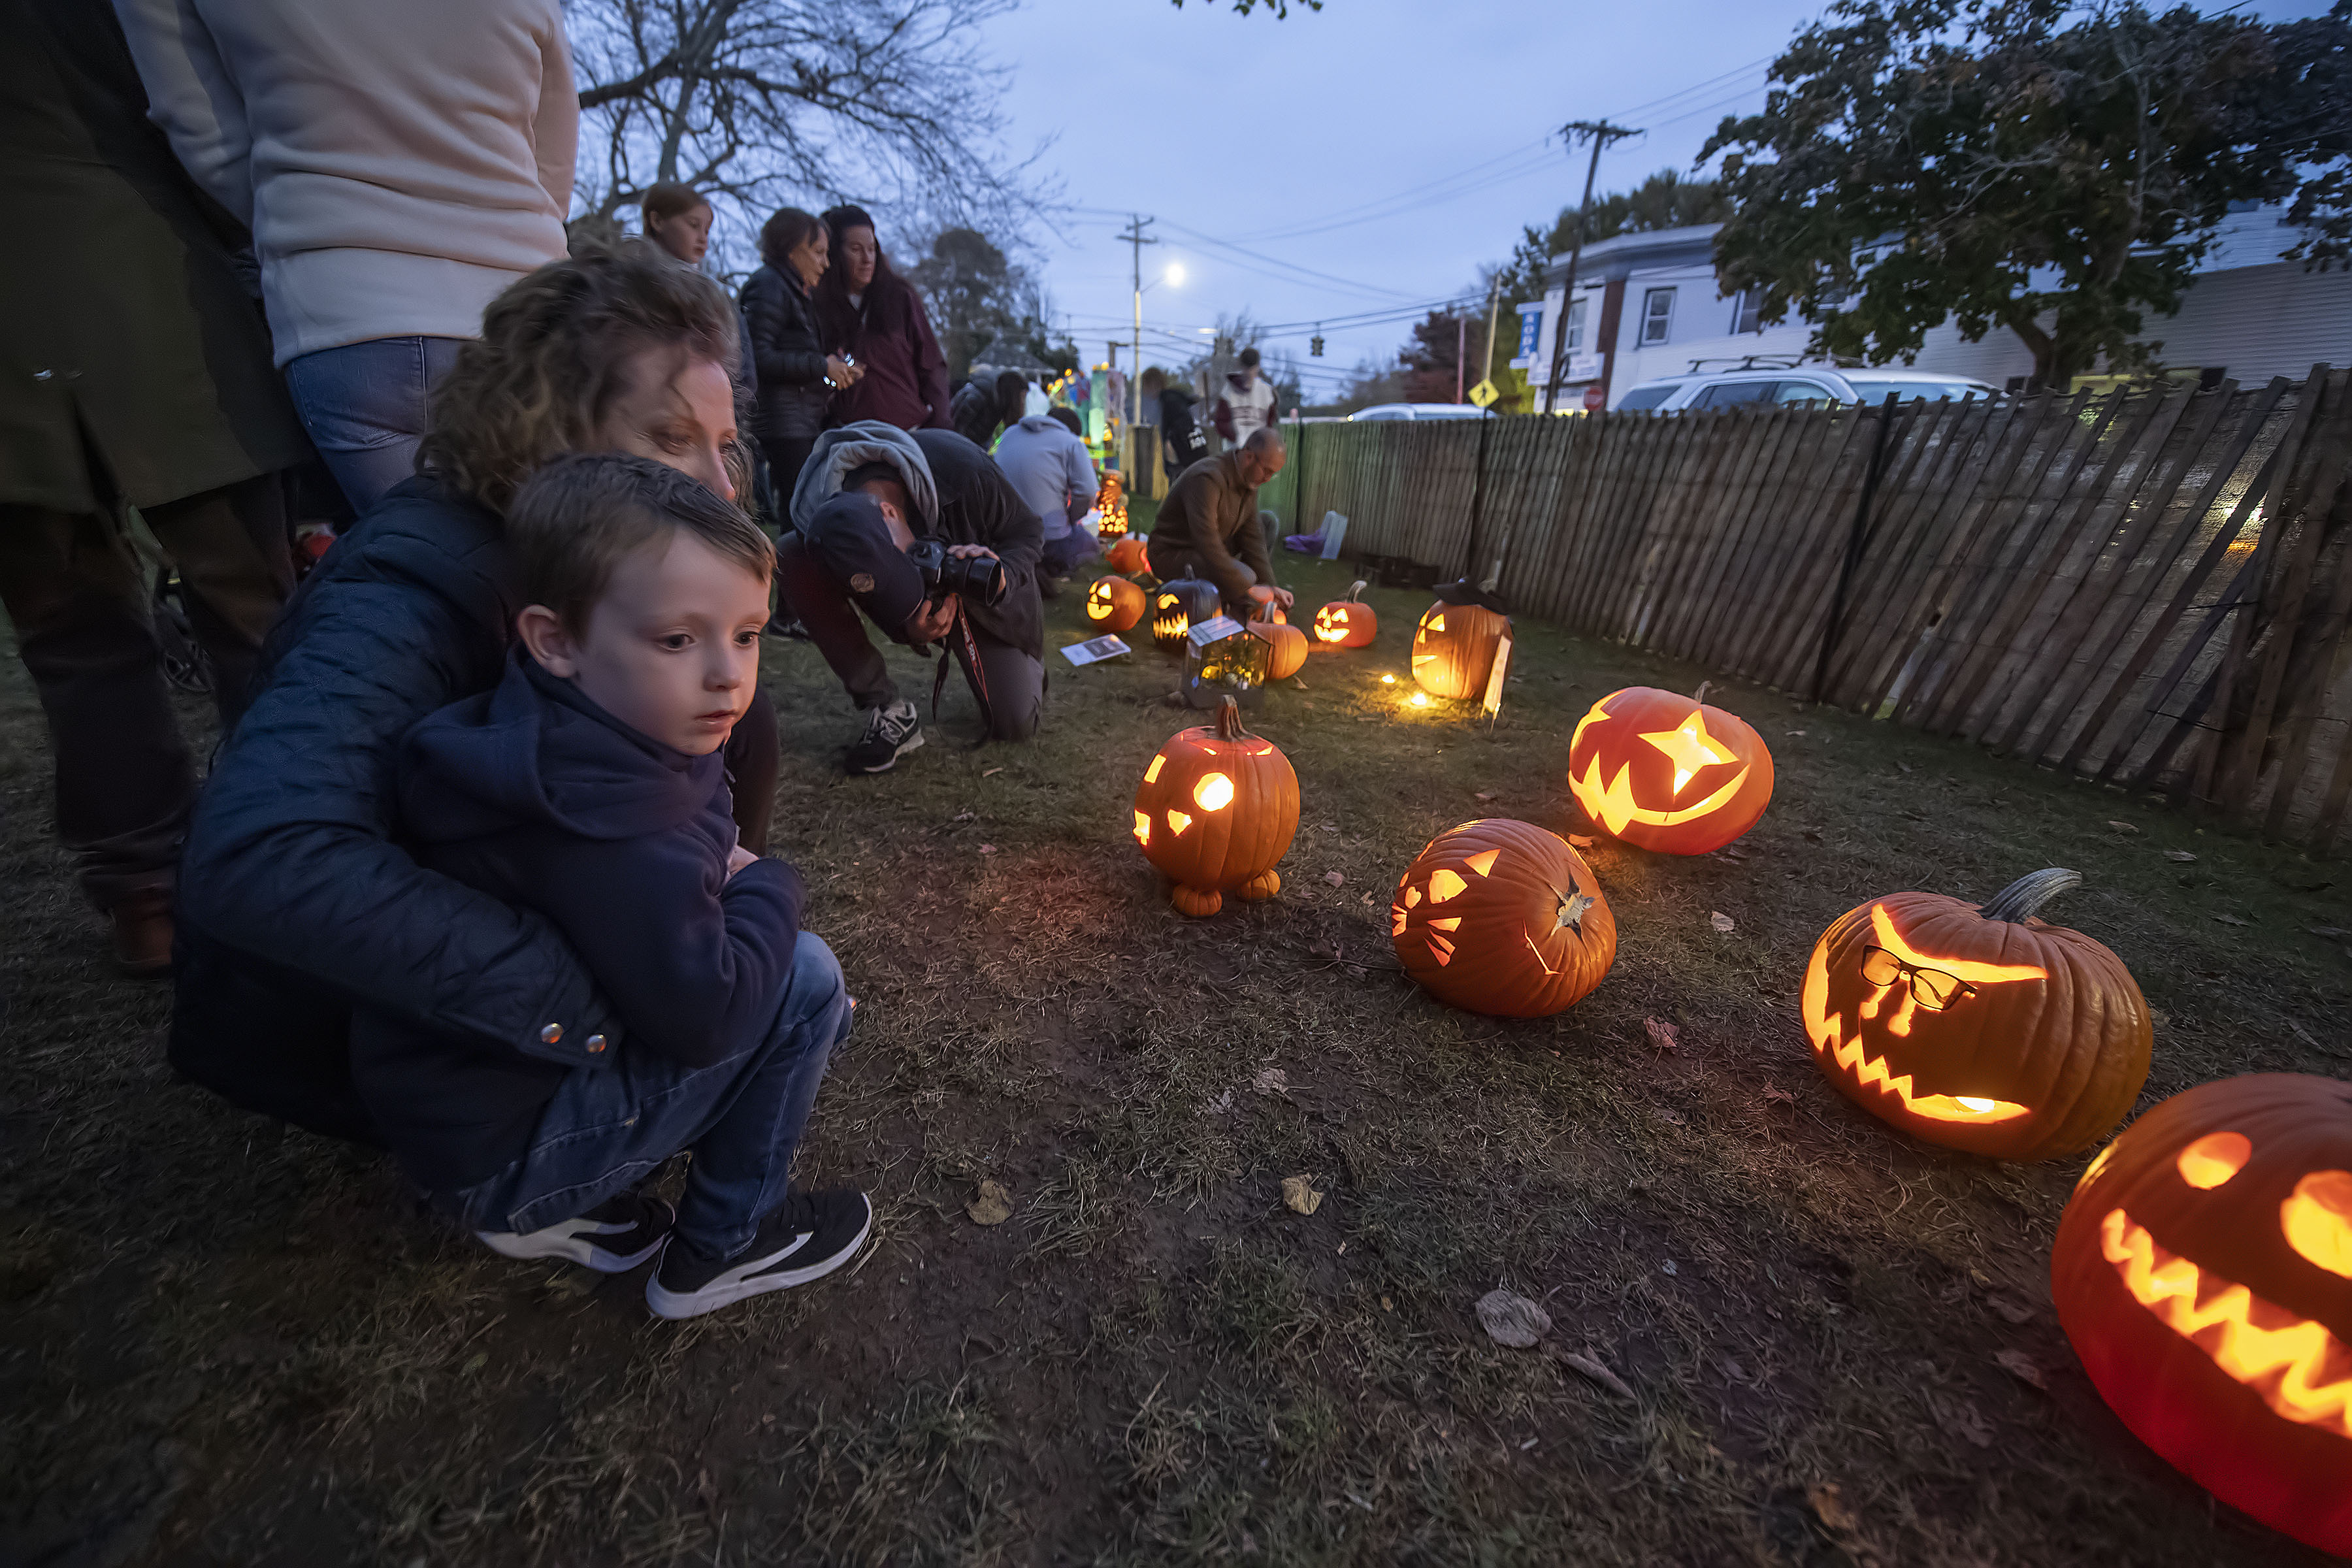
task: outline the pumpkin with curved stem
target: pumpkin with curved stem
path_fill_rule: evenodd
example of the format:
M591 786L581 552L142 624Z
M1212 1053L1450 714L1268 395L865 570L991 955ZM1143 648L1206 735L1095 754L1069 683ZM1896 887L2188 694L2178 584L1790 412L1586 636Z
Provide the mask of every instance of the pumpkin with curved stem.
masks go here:
M1151 628L1155 643L1163 649L1181 651L1192 626L1215 617L1221 613L1222 596L1214 583L1187 575L1163 583L1151 597L1152 613Z
M1309 648L1305 632L1283 620L1278 605L1262 606L1265 613L1249 621L1247 629L1268 644L1267 680L1281 679L1295 674L1305 663Z
M1378 631L1378 616L1371 606L1361 602L1360 595L1368 584L1360 579L1352 584L1345 595L1318 609L1312 629L1316 641L1328 647L1361 647L1370 645Z
M1148 537L1131 534L1118 540L1108 547L1106 555L1107 563L1117 573L1131 575L1145 574L1149 572Z
M1570 742L1569 773L1571 793L1589 818L1612 837L1656 853L1706 854L1736 840L1759 819L1770 799L1774 775L1770 754L1752 727L1726 710L1705 704L1705 684L1696 698L1644 687L1621 689L1601 699L1577 725Z
M1147 595L1139 586L1118 576L1106 576L1096 581L1089 590L1086 603L1086 613L1089 620L1103 631L1116 633L1129 629L1143 616L1147 605Z
M1417 683L1434 697L1461 700L1484 694L1500 641L1511 626L1508 616L1475 602L1450 603L1442 600L1426 610L1416 628L1411 653L1411 671Z
M1589 867L1568 843L1533 824L1497 818L1467 822L1433 838L1403 875L1391 907L1392 945L1409 975L1438 999L1467 1010L1502 1016L1535 1017L1559 1012L1592 991L1612 966L1617 946L1613 917Z
M2329 1554L2352 1557L2352 1084L2305 1074L2258 1074L2205 1083L2157 1105L2116 1139L2087 1168L2060 1222L2052 1257L2052 1291L2060 1321L2099 1393L2140 1440L2225 1502Z
M1235 700L1226 696L1213 725L1188 729L1171 738L1150 762L1134 800L1132 833L1152 864L1175 882L1171 900L1186 915L1204 916L1216 912L1228 890L1249 901L1272 897L1282 884L1275 868L1295 837L1299 809L1297 779L1281 751L1244 729Z
M1930 1142L2000 1159L2042 1160L2080 1151L2113 1128L2129 1110L2147 1075L2153 1026L2143 994L2118 957L2094 938L2042 921L2035 913L2050 898L2082 882L2075 872L2051 868L2022 878L1980 907L1933 892L1899 892L1873 900L1832 921L1812 950L1802 987L1801 1013L1817 1063L1841 1092L1883 1120Z

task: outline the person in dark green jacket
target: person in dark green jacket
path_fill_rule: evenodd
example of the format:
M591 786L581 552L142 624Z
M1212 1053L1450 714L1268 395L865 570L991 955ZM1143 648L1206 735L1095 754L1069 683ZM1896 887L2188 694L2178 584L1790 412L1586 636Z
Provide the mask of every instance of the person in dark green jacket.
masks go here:
M1194 463L1181 475L1160 507L1148 546L1150 571L1163 581L1192 574L1216 582L1227 609L1238 615L1264 604L1289 607L1293 594L1276 585L1258 516L1256 490L1282 471L1287 454L1279 433L1267 426L1253 433L1240 447Z

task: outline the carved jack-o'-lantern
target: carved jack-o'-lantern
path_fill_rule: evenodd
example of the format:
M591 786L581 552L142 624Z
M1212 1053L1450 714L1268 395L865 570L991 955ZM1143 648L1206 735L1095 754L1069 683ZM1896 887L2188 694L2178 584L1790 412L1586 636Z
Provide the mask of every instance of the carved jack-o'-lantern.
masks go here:
M1097 538L1107 543L1128 536L1129 528L1129 513L1123 492L1123 480L1117 470L1101 473L1096 506L1099 514Z
M1471 821L1437 837L1417 857L1400 883L1391 909L1392 943L1407 973L1434 997L1467 1010L1504 1016L1538 1017L1559 1012L1592 991L1612 964L1617 944L1613 918L1590 869L1571 847L1553 834L1528 823L1498 818Z
M1108 547L1106 555L1107 563L1116 572L1130 575L1147 573L1149 568L1147 536L1129 535L1117 541Z
M2085 1171L2059 1226L2052 1262L2053 1292L2060 1321L2101 1395L2140 1439L2223 1501L2327 1553L2352 1557L2352 1084L2313 1076L2263 1073L2206 1083L2158 1104L2116 1139Z
M1232 890L1246 900L1273 897L1281 885L1276 867L1296 833L1299 806L1297 775L1281 751L1244 729L1234 700L1223 698L1214 724L1185 730L1171 739L1150 763L1134 800L1132 832L1150 861L1175 882L1171 900L1186 915L1213 915L1222 905L1222 892Z
M1345 595L1320 607L1314 617L1313 633L1316 641L1328 647L1360 647L1370 645L1378 631L1378 617L1373 608L1361 601L1360 595L1367 584L1360 579L1352 584Z
M1172 651L1181 651L1192 625L1216 617L1221 608L1221 595L1213 583L1187 576L1166 582L1152 595L1152 637L1159 647Z
M1817 942L1807 967L1801 1008L1817 1063L1839 1089L1876 1116L1926 1141L1996 1158L2039 1161L2086 1148L2127 1113L2147 1075L2153 1029L2145 996L2118 957L2091 937L2034 918L2046 900L2082 881L2075 872L2053 868L2022 878L1980 907L1942 895L1907 891L1877 898L1837 919Z
M1411 650L1411 674L1429 694L1453 700L1483 695L1502 638L1511 626L1508 616L1471 596L1475 591L1462 583L1440 590L1441 598L1422 616Z
M1264 605L1261 615L1248 623L1248 631L1268 643L1267 679L1280 679L1297 673L1306 661L1309 646L1305 632L1283 620L1278 605Z
M1652 851L1690 855L1708 853L1736 840L1759 819L1770 799L1774 773L1769 751L1752 728L1727 711L1704 704L1704 684L1697 699L1649 688L1626 688L1601 699L1579 723L1571 738L1569 775L1571 793L1590 818L1614 837Z
M1089 590L1086 605L1086 613L1089 620L1107 632L1122 632L1131 627L1143 616L1147 605L1147 595L1139 586L1120 577L1107 576L1097 581Z

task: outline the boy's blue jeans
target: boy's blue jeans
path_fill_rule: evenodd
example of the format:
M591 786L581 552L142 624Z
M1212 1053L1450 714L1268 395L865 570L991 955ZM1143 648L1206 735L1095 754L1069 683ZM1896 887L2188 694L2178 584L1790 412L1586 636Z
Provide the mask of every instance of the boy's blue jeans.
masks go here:
M620 1059L609 1068L573 1070L543 1112L528 1151L498 1176L447 1197L464 1224L479 1230L530 1232L574 1216L632 1187L681 1148L694 1154L675 1225L677 1234L706 1256L730 1257L751 1245L760 1221L785 1201L788 1172L833 1048L848 1034L852 1013L839 964L823 940L803 931L787 987L767 1034L711 1067L693 1068L624 1040Z

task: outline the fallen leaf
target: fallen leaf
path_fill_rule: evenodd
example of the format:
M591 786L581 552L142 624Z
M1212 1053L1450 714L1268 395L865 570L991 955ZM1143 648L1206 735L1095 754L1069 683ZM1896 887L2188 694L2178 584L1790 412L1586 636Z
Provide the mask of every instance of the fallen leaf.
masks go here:
M1292 676L1292 680L1295 687L1298 689L1302 690L1310 689L1301 677Z
M980 1183L976 1197L966 1205L967 1214L974 1223L983 1226L993 1226L1009 1218L1013 1211L1010 1192L993 1179L984 1179Z
M1939 1425L1963 1437L1979 1448L1990 1447L1997 1435L1991 1426L1972 1405L1959 1398L1944 1396L1930 1393L1926 1402Z
M2108 819L2105 825L2119 832L2129 834L2137 834L2140 830L2133 824L2119 820Z
M1654 1049L1664 1052L1678 1052L1680 1026L1652 1016L1643 1019L1643 1027L1649 1043Z
M2163 852L2166 859L2181 863L2194 863L2199 858L2195 853L2184 850L2168 849Z
M1222 1115L1230 1113L1234 1107L1234 1089L1227 1088L1204 1102L1204 1114Z
M1997 1363L2021 1380L2039 1389L2047 1389L2046 1374L2039 1363L2024 1352L2014 1350L2004 1350L1997 1352L1994 1358Z
M1343 886L1345 879L1344 875L1336 870L1324 873L1324 879L1328 884L1336 889Z
M1382 1311L1393 1311L1393 1305L1391 1297L1384 1295L1380 1298Z
M1594 847L1595 840L1591 837L1572 834L1568 837L1568 841L1572 847L1580 850L1589 849Z
M1709 922L1715 931L1723 933L1731 933L1736 928L1736 922L1729 917L1717 910L1710 914Z
M1270 1067L1261 1068L1255 1076L1252 1082L1253 1090L1261 1096L1287 1095L1288 1088L1286 1070Z
M982 779L993 776L1004 771L1004 767L1001 765L984 771L982 775Z
M1282 1177L1281 1187L1285 1205L1298 1214L1311 1215L1317 1212L1326 1194L1315 1189L1309 1177L1302 1175Z
M1806 1488L1807 1500L1817 1518L1824 1527L1834 1531L1853 1531L1858 1529L1858 1519L1843 1500L1841 1488L1833 1483L1816 1483Z
M2217 922L2241 927L2246 927L2251 923L2243 919L2231 914L2223 913L2212 917Z
M1488 792L1475 792L1475 798L1483 802L1490 802L1496 798L1495 794Z
M1784 731L1785 736L1790 738L1801 738L1807 735L1808 731L1800 729Z
M962 822L975 820L976 813L967 810L958 814L952 820L956 822Z
M992 855L997 852L996 847L992 844L982 844L978 847L978 852L982 855Z
M1536 1301L1499 1288L1481 1297L1475 1306L1477 1318L1491 1339L1509 1348L1531 1348L1552 1325L1549 1316Z
M1801 837L1810 842L1820 843L1823 841L1823 836L1820 829L1813 828L1807 828L1802 830Z
M1761 1092L1761 1097L1766 1102L1791 1106L1796 1105L1796 1098L1790 1090L1775 1086L1768 1086Z
M2031 1309L2009 1297L1996 1293L1988 1295L1986 1303L1995 1313L2012 1324L2021 1325L2032 1321L2034 1315Z
M1615 1373L1596 1357L1589 1353L1565 1351L1559 1357L1567 1365L1620 1397L1631 1402L1636 1399L1633 1390Z

